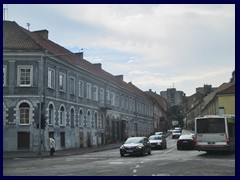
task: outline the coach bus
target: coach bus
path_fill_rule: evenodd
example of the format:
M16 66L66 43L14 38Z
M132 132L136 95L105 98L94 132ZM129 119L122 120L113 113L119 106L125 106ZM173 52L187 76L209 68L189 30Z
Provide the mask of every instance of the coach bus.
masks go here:
M201 151L205 151L208 153L219 151L226 151L235 152L235 115L224 115L220 116L212 115L207 115L207 116L195 118L195 139L194 137L195 145L195 149Z

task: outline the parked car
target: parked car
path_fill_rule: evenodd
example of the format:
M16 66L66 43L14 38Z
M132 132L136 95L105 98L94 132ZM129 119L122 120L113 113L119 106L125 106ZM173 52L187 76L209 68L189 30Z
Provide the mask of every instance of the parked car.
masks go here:
M182 135L181 134L180 130L174 130L172 133L172 139L178 138Z
M178 140L177 143L177 148L178 150L183 149L195 149L194 139L192 134L189 134L185 135L181 135Z
M145 155L146 153L151 154L151 148L150 143L146 137L129 137L125 142L120 148L120 154L122 157L126 154L130 154L130 155L134 154Z
M167 148L167 144L165 136L161 135L153 135L148 138L148 139L150 143L152 149L163 149Z

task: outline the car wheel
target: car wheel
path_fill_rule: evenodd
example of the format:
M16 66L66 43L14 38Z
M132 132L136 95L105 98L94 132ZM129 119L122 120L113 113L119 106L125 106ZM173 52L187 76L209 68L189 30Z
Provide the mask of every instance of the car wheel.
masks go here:
M119 154L122 156L120 157L124 157L124 154L123 153Z
M180 147L177 147L177 150L180 150Z
M167 142L165 145L165 149L167 149Z

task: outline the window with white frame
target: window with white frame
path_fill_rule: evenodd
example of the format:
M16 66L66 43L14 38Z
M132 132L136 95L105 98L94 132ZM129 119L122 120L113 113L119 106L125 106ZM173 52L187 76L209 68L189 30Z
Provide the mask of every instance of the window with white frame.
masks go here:
M75 78L74 77L70 77L70 94L75 94Z
M22 87L28 87L32 86L33 76L33 66L23 65L19 66L18 67L18 85Z
M48 87L54 89L55 85L55 70L49 68L48 71Z
M100 88L100 102L103 103L104 103L104 89L102 88Z
M79 97L83 97L84 91L84 85L83 81L80 81L79 79L78 84L79 88L78 91L79 89L78 94Z
M65 108L62 106L61 105L60 112L60 126L65 126Z
M66 91L66 75L62 73L60 73L59 76L59 90L62 91Z
M112 91L111 93L111 105L114 106L115 106L115 95Z
M25 124L29 124L31 122L29 121L30 115L29 117L30 111L30 107L28 103L22 103L22 105L21 103L19 107L20 113L20 124L23 124L21 125Z
M87 99L91 99L91 84L89 83L87 83Z
M106 90L106 101L109 102L110 102L110 94L109 90Z
M7 78L6 74L7 76L6 70L7 70L6 66L3 66L3 87L6 86L6 76Z
M93 99L94 101L98 101L98 86L94 86L93 91Z

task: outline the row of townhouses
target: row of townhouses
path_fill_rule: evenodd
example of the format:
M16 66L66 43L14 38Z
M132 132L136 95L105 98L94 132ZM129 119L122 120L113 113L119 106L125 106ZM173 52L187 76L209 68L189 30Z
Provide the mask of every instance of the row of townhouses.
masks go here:
M3 21L3 150L7 151L30 150L28 151L48 150L48 139L51 135L56 141L57 150L72 148L91 147L123 140L130 136L147 136L154 132L154 103L146 94L131 83L124 82L123 75L115 76L103 70L100 64L92 64L83 58L83 53L73 53L65 48L55 43L48 38L48 30L43 30L31 32L20 26L15 21ZM46 120L46 124L40 123ZM158 117L158 121L162 117Z

